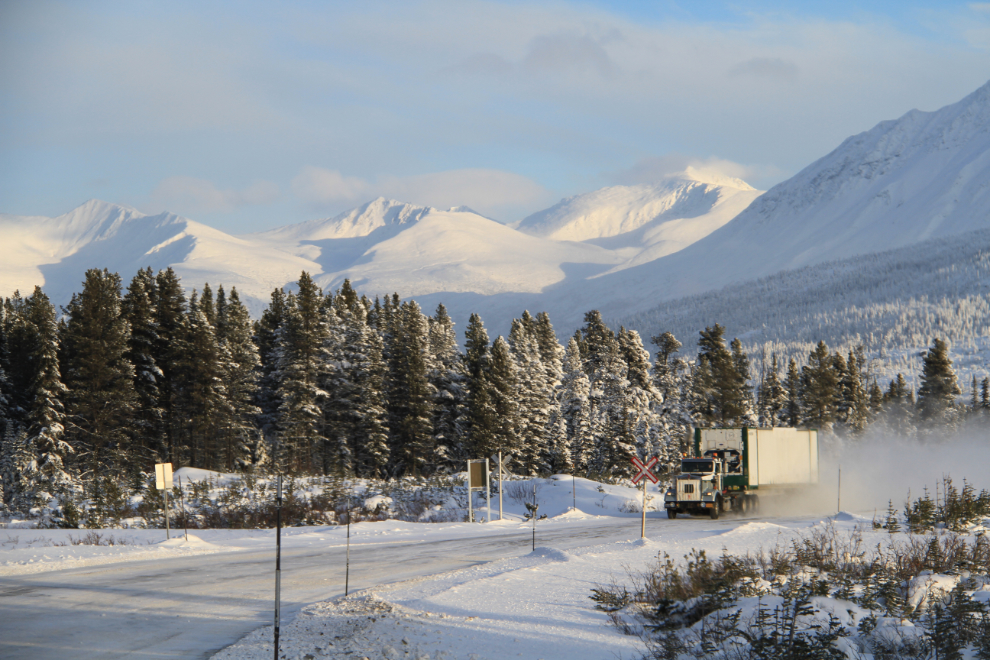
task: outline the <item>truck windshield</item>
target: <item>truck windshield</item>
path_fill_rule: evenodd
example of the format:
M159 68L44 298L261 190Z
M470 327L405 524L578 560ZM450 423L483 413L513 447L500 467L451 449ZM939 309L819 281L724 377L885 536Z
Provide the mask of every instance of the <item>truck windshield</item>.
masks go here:
M684 460L682 463L682 472L687 473L709 473L713 472L713 462L709 460Z

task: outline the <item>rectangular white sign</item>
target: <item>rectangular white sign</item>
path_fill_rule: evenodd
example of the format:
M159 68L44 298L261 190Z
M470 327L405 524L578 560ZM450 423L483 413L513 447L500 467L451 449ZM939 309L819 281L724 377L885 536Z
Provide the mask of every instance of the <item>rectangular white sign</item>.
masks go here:
M172 470L172 463L155 464L156 476L156 488L159 490L171 489L173 487Z

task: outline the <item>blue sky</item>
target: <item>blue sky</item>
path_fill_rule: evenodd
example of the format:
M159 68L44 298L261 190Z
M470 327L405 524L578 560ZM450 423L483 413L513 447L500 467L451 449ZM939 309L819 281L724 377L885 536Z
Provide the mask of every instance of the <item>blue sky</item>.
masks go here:
M766 189L822 156L847 137L916 108L930 111L958 100L990 79L990 2L660 2L422 2L302 3L0 2L0 213L59 215L92 197L132 205L146 212L172 211L232 233L250 232L338 213L380 195L440 207L464 205L509 223L567 196L606 185L647 181L697 162Z

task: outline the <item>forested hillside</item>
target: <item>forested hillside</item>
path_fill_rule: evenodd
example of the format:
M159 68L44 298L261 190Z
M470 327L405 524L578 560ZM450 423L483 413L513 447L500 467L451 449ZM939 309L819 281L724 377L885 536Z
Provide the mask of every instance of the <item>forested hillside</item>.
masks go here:
M936 338L946 340L962 382L986 378L990 330L990 230L980 230L947 238L930 240L913 246L788 271L707 293L662 303L648 312L614 320L612 326L626 325L649 337L668 330L679 337L689 337L716 321L741 340L743 349L758 365L776 353L782 364L793 357L801 365L819 340L845 353L861 345L868 360L868 375L885 382L902 372L913 390L920 386L921 363L917 356Z
M26 298L17 293L4 300L0 322L0 475L5 509L39 514L55 524L65 520L65 508L104 489L108 480L139 493L156 462L226 471L391 478L463 471L466 460L506 452L517 475L576 473L602 480L628 476L631 456L659 456L662 471L677 466L690 425L807 425L845 437L856 437L872 424L886 425L902 434L926 433L982 420L990 405L987 379L968 404L957 401L961 391L944 343L936 338L920 363L923 373L916 398L901 376L886 384L872 376L863 350L833 352L821 341L806 356L803 366L775 361L754 373L740 340L727 341L726 329L717 323L683 335L686 346L668 331L651 337L657 354L653 364L636 330L610 330L596 310L586 313L584 326L563 344L556 335L548 315L523 313L511 323L509 337L491 340L479 315L473 315L464 331L464 352L458 348L453 323L441 304L431 316L395 295L373 300L358 295L346 281L338 291L322 292L304 271L293 293L275 289L261 319L252 323L236 291L206 285L187 299L173 270L140 270L125 290L118 274L92 269L60 317L40 287Z

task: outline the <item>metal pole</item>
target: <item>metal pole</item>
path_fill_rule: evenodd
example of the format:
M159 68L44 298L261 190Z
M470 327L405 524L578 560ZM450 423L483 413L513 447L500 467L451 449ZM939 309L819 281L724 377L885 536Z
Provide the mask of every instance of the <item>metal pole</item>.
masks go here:
M837 498L837 511L841 513L841 466L839 466L838 471L838 477Z
M352 494L349 493L348 497L347 526L346 562L345 573L345 596L347 596L349 591L349 561L350 539L350 531L352 512Z
M184 507L184 495L181 482L181 477L178 477L179 488L180 492L180 501L183 518L185 539L188 543L188 522L185 508Z
M532 550L535 551L535 534L536 528L537 510L538 508L536 496L536 484L534 479L533 486L533 492L534 500L533 498L534 509L532 515L533 524L532 535Z
M485 458L486 491L487 515L486 522L491 522L491 512L490 489L490 474L489 459Z
M167 481L166 486L163 490L164 496L164 506L166 526L166 534L167 540L170 539L169 509L168 502L168 492Z
M503 518L503 482L502 459L502 452L500 450L498 454L499 483L499 520L501 521Z
M275 607L274 630L274 659L278 660L279 652L280 612L280 544L281 540L280 529L282 498L282 478L280 474L277 479L276 516L277 533L276 554L276 570Z
M471 469L472 461L468 460L467 466L468 470L467 478L468 494L469 522L474 522L473 509L473 494L471 482Z
M644 476L643 480L643 492L642 515L641 534L641 538L645 538L646 509L646 486L647 480Z
M572 490L573 504L573 508L575 511L577 510L576 505L576 477L572 473Z

